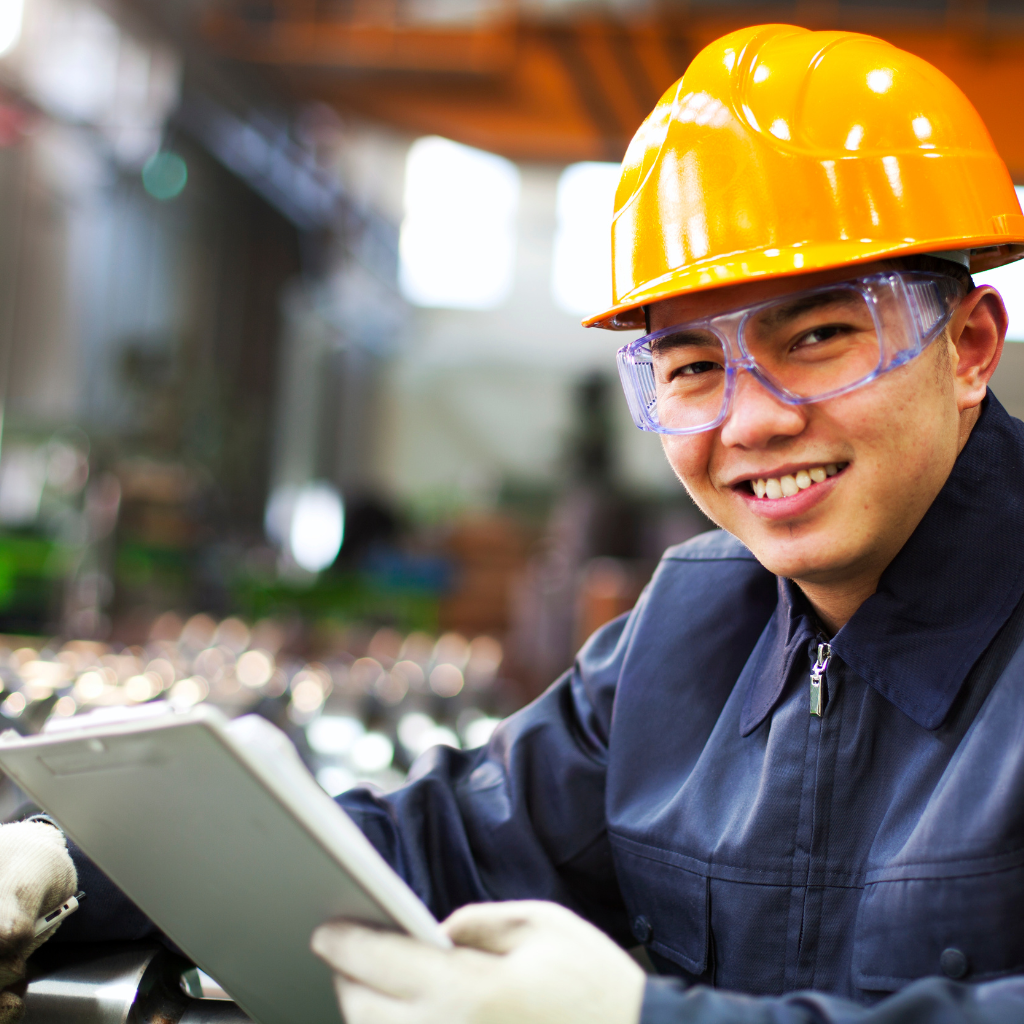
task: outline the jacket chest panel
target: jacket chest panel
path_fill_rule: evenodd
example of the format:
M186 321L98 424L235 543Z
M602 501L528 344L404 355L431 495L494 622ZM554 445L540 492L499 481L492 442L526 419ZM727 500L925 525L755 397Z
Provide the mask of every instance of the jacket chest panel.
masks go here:
M638 744L627 755L632 771L609 771L610 827L617 874L637 938L681 974L737 990L767 995L814 986L868 1001L926 975L962 970L967 978L992 977L1024 968L1024 854L1017 861L1013 850L1024 850L1018 794L1024 794L1024 772L1001 766L1002 784L991 779L981 799L977 786L992 769L992 744L1005 750L1009 740L999 692L962 741L953 746L915 725L864 684L837 676L834 696L822 719L809 715L803 687L790 686L770 720L748 737L740 737L737 721L740 685L729 698L702 751L674 787L651 790L643 774L646 756L671 756ZM988 856L994 850L1004 851L997 863ZM613 747L616 762L626 753Z

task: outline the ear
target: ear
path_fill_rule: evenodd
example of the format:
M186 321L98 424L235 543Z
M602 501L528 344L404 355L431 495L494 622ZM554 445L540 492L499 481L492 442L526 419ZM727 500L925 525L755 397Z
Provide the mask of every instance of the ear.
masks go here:
M974 289L961 302L950 321L949 338L956 351L955 376L954 384L959 412L979 406L985 397L987 385L999 362L1008 325L1008 318L1002 298L991 286L984 285Z

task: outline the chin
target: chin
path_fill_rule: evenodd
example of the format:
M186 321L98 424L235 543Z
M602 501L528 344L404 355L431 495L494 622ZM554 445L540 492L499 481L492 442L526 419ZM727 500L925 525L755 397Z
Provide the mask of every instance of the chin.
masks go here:
M824 538L806 538L796 542L758 542L744 539L744 541L761 564L775 575L795 579L806 579L825 578L836 573L841 574L853 559L848 552L842 551L839 545Z

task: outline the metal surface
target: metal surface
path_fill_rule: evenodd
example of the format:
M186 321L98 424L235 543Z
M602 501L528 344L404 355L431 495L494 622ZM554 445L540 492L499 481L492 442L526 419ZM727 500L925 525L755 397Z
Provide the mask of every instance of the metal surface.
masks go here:
M48 945L32 958L29 967L29 981L22 1024L252 1024L251 1020L232 1002L189 998L181 988L181 976L188 963L161 946L150 943L129 944Z

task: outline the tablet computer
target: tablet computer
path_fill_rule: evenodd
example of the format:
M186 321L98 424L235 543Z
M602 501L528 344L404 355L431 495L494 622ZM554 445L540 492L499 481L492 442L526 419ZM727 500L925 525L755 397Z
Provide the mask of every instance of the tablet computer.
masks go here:
M341 1024L330 972L308 949L312 930L329 918L344 917L403 932L441 947L449 944L430 912L376 851L345 812L317 785L283 732L253 715L230 722L215 709L202 705L186 712L146 704L121 720L72 719L58 732L20 738L11 731L0 737L0 767L63 827L88 856L200 967L213 977L258 1024Z

